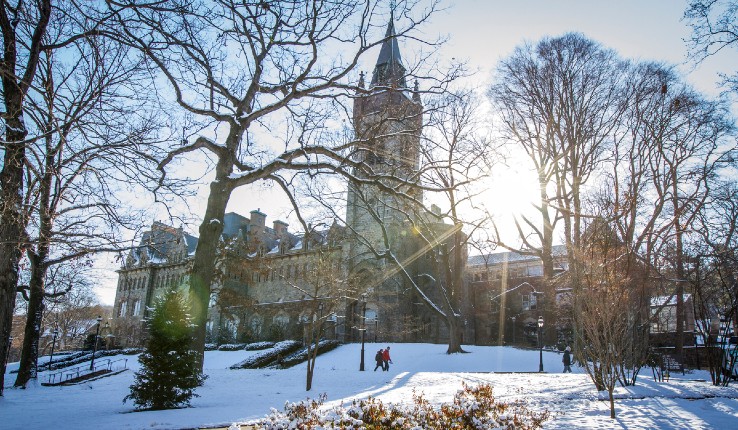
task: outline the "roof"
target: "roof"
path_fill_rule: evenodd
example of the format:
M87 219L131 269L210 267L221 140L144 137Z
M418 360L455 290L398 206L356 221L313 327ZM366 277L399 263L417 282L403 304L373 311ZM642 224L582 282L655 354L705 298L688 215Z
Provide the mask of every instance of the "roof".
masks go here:
M188 234L183 232L183 230L172 227L157 221L152 226L151 230L144 232L139 247L133 250L136 258L139 259L143 251L145 250L150 261L166 261L174 247L178 246L184 240L187 247L188 254L195 251L197 243L197 238Z
M401 88L407 88L405 75L406 69L402 64L402 60L396 36L394 24L394 18L391 14L385 35L385 39L382 45L372 77L371 86L395 86Z
M467 261L467 267L502 264L504 262L513 262L536 261L540 260L539 256L532 255L528 255L512 251L507 251L482 255L470 256ZM566 254L566 245L556 245L552 247L552 253L554 257L565 256Z
M249 223L249 219L239 214L233 212L229 212L224 215L224 223L222 235L226 238L236 237L240 231L244 235L247 230Z
M674 294L667 296L657 296L651 298L651 307L668 306L676 306L677 298L678 297ZM684 294L682 299L686 302L691 299L691 294Z

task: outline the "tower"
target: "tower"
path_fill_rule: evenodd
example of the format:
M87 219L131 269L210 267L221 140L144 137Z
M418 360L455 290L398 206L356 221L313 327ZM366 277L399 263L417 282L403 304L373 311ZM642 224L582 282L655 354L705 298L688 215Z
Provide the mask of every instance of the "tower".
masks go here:
M359 82L360 92L354 100L353 123L356 143L353 149L353 159L362 165L353 172L359 178L375 175L383 176L382 185L395 191L382 190L380 186L363 183L349 183L347 223L351 230L381 247L380 222L386 226L402 224L416 213L412 200L422 201L422 192L411 184L417 183L420 154L420 141L423 108L417 90L417 81L414 90L407 88L406 68L403 64L396 36L394 24L391 16L368 89L364 89L365 83L363 73ZM361 245L353 245L351 255L355 257L362 253ZM411 197L402 198L398 194Z

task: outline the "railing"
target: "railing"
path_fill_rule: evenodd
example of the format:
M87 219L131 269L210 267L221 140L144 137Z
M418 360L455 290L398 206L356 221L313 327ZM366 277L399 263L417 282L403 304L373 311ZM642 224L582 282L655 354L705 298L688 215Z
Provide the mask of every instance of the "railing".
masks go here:
M123 362L122 366L116 366L115 370L127 368L127 358L120 358L115 360L107 359L100 359L91 370L87 364L85 364L71 368L67 368L47 375L47 384L59 384L85 376L93 374L104 370L108 372L113 371L114 365L117 363Z

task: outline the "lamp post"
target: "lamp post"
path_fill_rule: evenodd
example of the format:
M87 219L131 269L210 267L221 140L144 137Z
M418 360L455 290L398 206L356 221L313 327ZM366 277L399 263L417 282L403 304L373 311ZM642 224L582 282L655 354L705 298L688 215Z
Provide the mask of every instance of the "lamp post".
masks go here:
M512 344L515 345L515 334L516 328L515 324L516 320L516 316L513 316L511 317L512 321Z
M102 316L98 316L96 319L97 322L96 333L94 338L93 351L90 367L90 371L94 371L94 366L95 356L97 349L98 338L100 329L100 324L102 320Z
M105 349L108 350L110 349L110 343L109 345L110 335L110 325L109 321L106 321L104 328L106 334L105 337Z
M49 362L49 370L53 369L53 356L54 352L55 342L59 333L58 328L55 328L53 332L52 333L53 337L52 338L52 344Z
M361 297L362 301L362 326L360 330L361 332L361 350L360 371L365 371L365 341L366 323L365 319L366 307L366 295L362 293Z
M537 323L538 323L538 333L539 353L540 351L539 360L539 372L543 372L544 370L542 358L542 341L541 334L544 323L543 317L539 316Z

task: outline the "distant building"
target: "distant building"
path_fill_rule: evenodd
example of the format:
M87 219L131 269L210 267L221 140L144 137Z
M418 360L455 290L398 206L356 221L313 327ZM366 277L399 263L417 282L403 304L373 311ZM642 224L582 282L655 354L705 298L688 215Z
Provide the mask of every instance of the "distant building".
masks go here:
M651 298L650 309L650 320L651 324L650 331L650 340L652 345L657 347L664 346L672 346L675 344L677 324L677 298L674 294L670 296L657 296ZM693 309L692 294L683 294L685 320L684 321L685 326L684 346L693 346L696 341L694 307Z
M568 292L543 281L543 264L540 258L516 252L498 252L484 255L472 256L467 263L466 274L470 287L472 310L469 314L469 326L473 328L470 343L490 345L519 344L536 345L538 329L537 323L539 316L544 318L544 339L548 345L560 340L565 342L571 322L561 320L558 309ZM565 245L553 246L554 267L555 273L562 273L569 269Z

